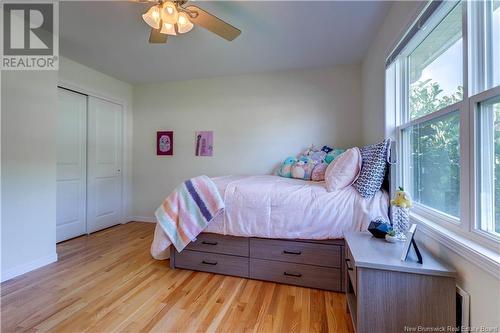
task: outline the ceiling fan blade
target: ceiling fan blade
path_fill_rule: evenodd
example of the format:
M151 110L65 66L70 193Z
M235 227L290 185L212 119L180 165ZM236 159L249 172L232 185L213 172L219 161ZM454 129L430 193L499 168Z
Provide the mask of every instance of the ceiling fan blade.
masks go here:
M167 42L167 35L165 34L160 33L160 29L156 29L152 28L150 33L149 42L149 43L158 44L163 44Z
M186 11L197 13L196 17L190 15L190 19L193 23L198 25L212 32L229 41L233 40L241 34L241 31L228 23L211 14L196 6L192 5L186 7Z

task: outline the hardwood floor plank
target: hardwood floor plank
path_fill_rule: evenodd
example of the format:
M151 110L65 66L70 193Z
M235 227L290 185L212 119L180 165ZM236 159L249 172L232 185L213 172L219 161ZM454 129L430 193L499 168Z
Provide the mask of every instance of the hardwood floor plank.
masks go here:
M155 224L132 222L57 244L59 261L1 284L1 332L223 332L354 332L348 316L345 312L345 298L343 294L208 273L169 269L168 261L156 261L151 258L149 251Z

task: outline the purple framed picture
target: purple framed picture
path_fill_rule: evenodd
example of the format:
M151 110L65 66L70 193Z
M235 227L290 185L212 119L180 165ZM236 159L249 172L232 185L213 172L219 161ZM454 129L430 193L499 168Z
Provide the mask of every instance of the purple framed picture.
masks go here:
M198 156L212 156L213 154L213 131L198 131L195 135L195 155Z
M157 134L157 155L160 156L164 156L173 155L173 131L158 131Z

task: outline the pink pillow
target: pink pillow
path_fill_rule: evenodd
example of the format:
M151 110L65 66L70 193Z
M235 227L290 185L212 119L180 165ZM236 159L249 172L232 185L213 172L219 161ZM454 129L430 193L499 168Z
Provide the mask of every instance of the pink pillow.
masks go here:
M330 192L342 189L353 184L357 179L361 170L362 160L360 149L355 147L344 152L328 165L325 175L326 189Z

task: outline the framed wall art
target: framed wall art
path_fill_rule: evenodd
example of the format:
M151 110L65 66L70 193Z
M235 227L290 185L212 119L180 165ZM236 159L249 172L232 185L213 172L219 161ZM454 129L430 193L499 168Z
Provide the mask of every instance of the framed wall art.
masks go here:
M169 156L173 155L173 131L158 131L157 134L157 155L160 156Z
M213 156L213 131L197 131L195 134L195 155L198 156Z

